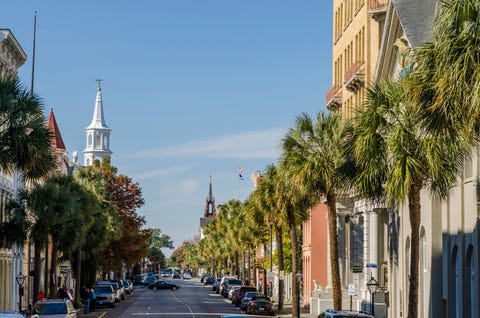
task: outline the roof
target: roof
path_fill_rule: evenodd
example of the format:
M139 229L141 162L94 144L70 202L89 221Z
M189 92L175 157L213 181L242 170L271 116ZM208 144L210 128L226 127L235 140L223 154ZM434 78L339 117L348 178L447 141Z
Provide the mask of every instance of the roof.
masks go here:
M101 88L99 87L97 92L95 106L92 121L88 127L86 128L89 129L109 129L109 128L106 124L104 119L103 106L103 101L101 92Z
M63 140L59 129L53 112L53 107L50 111L49 118L48 116L47 126L53 134L51 138L52 143L54 147L54 149L65 149L66 151L65 145Z
M415 48L426 42L430 41L432 37L432 23L435 13L437 0L424 0L420 1L416 0L393 0L394 5L398 16L411 47Z

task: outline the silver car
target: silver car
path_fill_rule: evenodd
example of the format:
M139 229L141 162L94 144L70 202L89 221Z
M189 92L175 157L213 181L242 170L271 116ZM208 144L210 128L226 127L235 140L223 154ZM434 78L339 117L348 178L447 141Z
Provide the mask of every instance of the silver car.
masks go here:
M33 310L34 315L30 316L33 318L77 318L77 312L74 307L72 303L69 299L45 299L39 301L35 303Z

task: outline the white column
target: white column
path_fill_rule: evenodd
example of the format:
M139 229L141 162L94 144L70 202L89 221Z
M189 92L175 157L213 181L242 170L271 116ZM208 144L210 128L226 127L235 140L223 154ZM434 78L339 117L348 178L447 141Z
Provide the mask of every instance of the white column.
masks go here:
M378 281L380 281L378 276L378 260L379 262L378 255L378 214L379 213L374 210L369 214L370 218L370 263L375 264L377 265L377 268L372 268L370 272L373 277Z

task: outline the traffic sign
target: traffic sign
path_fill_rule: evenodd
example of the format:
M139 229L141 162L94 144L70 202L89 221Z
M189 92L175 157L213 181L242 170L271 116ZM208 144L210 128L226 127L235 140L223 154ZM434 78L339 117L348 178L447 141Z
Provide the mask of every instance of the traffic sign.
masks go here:
M368 268L378 268L378 265L373 263L367 263L366 266Z
M349 296L354 296L355 294L355 285L353 284L348 284L348 292Z

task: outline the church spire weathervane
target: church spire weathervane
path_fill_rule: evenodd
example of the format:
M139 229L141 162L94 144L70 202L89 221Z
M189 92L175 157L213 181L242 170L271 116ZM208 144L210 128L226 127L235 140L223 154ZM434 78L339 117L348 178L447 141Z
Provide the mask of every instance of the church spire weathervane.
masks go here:
M94 80L97 82L98 82L98 90L101 91L101 83L103 80L99 78Z

